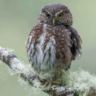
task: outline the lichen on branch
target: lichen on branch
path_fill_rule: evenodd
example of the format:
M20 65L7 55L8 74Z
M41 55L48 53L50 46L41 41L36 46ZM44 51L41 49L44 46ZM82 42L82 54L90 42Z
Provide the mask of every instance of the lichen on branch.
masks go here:
M7 49L0 47L0 60L4 62L6 64L12 69L14 73L21 77L27 82L28 81L31 86L32 84L32 86L40 88L40 90L41 90L49 94L51 94L51 96L70 96L68 95L73 96L81 96L83 94L85 96L96 96L96 78L95 74L91 74L88 72L81 69L78 70L80 71L70 71L72 70L67 71L63 71L63 73L61 81L62 81L62 85L60 86L52 85L52 87L48 90L42 86L44 85L46 80L45 79L49 77L47 76L51 76L48 73L44 74L37 75L34 70L30 69L31 68L27 66L27 67L23 64L22 63L14 54L10 53Z

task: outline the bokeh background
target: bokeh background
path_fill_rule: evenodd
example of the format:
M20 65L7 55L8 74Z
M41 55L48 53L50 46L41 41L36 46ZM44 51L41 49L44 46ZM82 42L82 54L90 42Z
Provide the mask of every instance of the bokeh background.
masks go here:
M10 48L15 50L13 53L17 55L18 58L28 64L28 61L25 48L25 42L28 35L32 27L37 23L37 19L41 9L44 6L51 3L60 3L65 5L69 7L69 8L73 14L74 21L73 26L76 30L77 29L81 37L83 42L82 45L82 49L83 53L81 57L81 59L77 59L76 61L72 62L72 65L71 70L77 70L80 68L89 71L93 73L96 73L96 0L0 0L0 45L1 47ZM11 76L8 71L10 69L4 63L0 63L0 96L49 96L42 92L41 91L39 95L36 95L37 91L33 91L30 86L24 87L26 86L21 86L21 85L18 81L18 80L17 76Z

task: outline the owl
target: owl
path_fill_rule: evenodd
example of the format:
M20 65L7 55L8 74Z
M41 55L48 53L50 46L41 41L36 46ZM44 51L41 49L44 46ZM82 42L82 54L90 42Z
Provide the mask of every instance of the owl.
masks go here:
M45 6L44 6L41 11L39 15L38 22L32 29L28 36L27 40L26 45L27 52L30 66L35 70L38 74L42 72L45 73L51 71L53 72L54 76L56 76L60 77L62 73L62 70L68 70L70 67L72 60L75 60L76 57L81 55L81 42L82 42L80 37L78 33L72 26L73 21L72 14L69 9L69 8L64 5L60 4L50 4Z

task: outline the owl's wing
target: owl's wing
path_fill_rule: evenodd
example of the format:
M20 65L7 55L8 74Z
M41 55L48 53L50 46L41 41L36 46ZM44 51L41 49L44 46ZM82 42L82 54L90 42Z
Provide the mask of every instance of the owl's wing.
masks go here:
M82 41L81 38L76 30L70 26L69 29L71 33L70 37L71 39L71 43L72 45L70 49L71 49L71 52L73 56L72 57L73 61L75 59L78 54L79 59L80 57L82 52L81 49L81 45Z

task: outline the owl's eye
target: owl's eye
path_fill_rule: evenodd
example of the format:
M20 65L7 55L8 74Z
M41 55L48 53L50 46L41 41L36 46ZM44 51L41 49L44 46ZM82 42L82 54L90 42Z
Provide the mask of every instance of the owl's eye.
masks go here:
M50 18L50 14L46 14L46 18Z
M62 13L57 16L60 18L64 17L63 16L63 13Z

